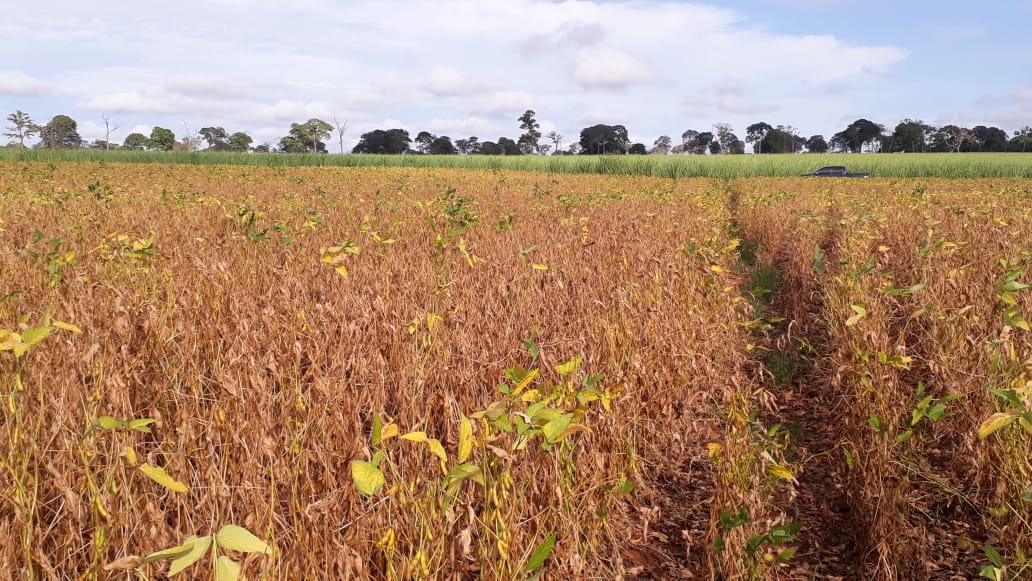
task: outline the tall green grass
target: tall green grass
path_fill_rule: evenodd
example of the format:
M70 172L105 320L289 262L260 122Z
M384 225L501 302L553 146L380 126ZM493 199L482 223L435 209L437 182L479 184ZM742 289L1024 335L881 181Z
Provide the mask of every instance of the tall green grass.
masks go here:
M441 167L546 171L557 173L591 173L637 175L674 178L685 177L706 177L728 179L741 177L790 176L806 173L825 165L846 165L851 172L865 172L877 177L930 177L953 178L1016 177L1032 178L1032 153L898 154L837 154L698 156L490 156L361 155L315 154L255 154L192 152L161 152L22 149L0 149L0 161L40 161L44 162L97 161L142 163L217 164L267 166L328 166Z

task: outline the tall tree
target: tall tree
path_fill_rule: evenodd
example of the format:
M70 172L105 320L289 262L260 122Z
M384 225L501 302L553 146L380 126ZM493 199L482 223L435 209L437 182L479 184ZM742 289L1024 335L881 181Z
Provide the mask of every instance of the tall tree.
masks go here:
M204 127L199 130L199 134L208 144L208 149L212 151L222 151L228 149L228 133L223 127Z
M648 153L646 146L642 143L633 143L628 149L628 155L647 155Z
M1020 152L1026 152L1032 140L1032 126L1027 125L1017 130L1014 131L1014 137L1011 141L1011 150L1018 151L1017 147L1020 142Z
M682 141L681 146L681 152L689 154L695 153L695 148L697 144L697 139L699 135L698 131L692 129L688 129L682 133L681 137Z
M702 155L706 154L707 150L712 152L712 146L715 142L715 135L711 132L707 131L705 132L697 132L697 133L692 144L692 153ZM717 144L717 153L719 153L719 144Z
M523 152L518 143L510 138L500 137L498 140L498 146L502 148L503 154L508 156L515 155L522 155Z
M110 148L110 140L111 134L118 131L120 127L116 125L112 127L112 125L109 117L106 114L101 116L105 126L105 130L104 149L106 150Z
M77 124L75 120L68 116L64 115L55 115L49 123L39 128L39 134L41 138L40 147L52 149L64 149L77 148L82 145L82 139L77 130Z
M287 138L281 139L281 149L284 144L292 150L300 150L305 153L327 153L325 141L330 137L333 127L328 123L317 118L313 118L303 123L292 123Z
M379 129L361 135L359 141L352 149L352 153L381 154L402 154L407 150L412 141L407 131L402 129L379 130Z
M467 155L474 155L479 154L482 146L477 136L471 136L468 138L455 140L455 144L456 148L460 154Z
M246 152L248 151L253 140L246 132L236 132L229 136L227 146L230 151L237 152Z
M497 143L490 141L486 141L481 144L480 153L482 155L493 155L491 156L504 155L506 151Z
M823 135L817 135L812 136L805 141L805 145L807 152L820 154L827 153L829 146Z
M849 125L842 131L835 134L832 139L833 143L841 144L852 153L858 153L862 151L865 146L873 146L879 142L884 132L884 127L866 119L858 119Z
M527 110L517 119L520 123L520 127L525 132L519 137L518 144L521 151L525 154L532 154L539 153L539 142L541 138L541 134L539 130L540 125L535 118L536 113L532 110Z
M672 148L672 141L670 137L666 135L662 135L655 140L653 148L650 153L658 155L665 155L669 154Z
M342 155L344 152L344 134L348 125L348 121L346 120L342 123L339 122L335 116L334 120L334 124L338 135L340 151Z
M775 128L766 122L759 122L748 126L747 128L746 141L747 142L752 144L754 153L764 153L762 145L764 140L768 133Z
M434 155L451 155L458 154L458 151L449 136L438 136L440 137L435 137L428 150L428 153Z
M420 131L416 136L414 140L415 147L418 152L423 154L427 154L437 136L427 131Z
M800 135L797 129L790 125L778 125L776 129L783 132L789 136L791 144L790 153L796 153L802 151L806 141L806 139Z
M555 131L550 131L546 136L553 144L555 153L557 153L560 151L563 138L562 135Z
M147 137L141 133L135 132L128 134L123 143L123 147L133 150L145 150L149 145L149 141Z
M964 148L971 149L973 134L970 129L951 124L939 128L933 136L933 150L955 153L961 152Z
M152 130L147 146L151 149L163 151L171 151L174 147L176 142L174 133L169 129L155 126Z
M743 154L745 145L733 131L733 128L728 123L718 123L713 125L716 131L716 142L719 146L719 153L724 154ZM715 153L711 147L711 153Z
M629 145L629 140L627 129L622 125L612 125L598 124L593 126L582 129L579 141L582 155L617 154L625 154Z
M978 144L978 151L985 152L1002 152L1007 151L1008 139L1007 133L1001 129L996 127L988 127L980 125L973 128L972 132Z
M891 152L926 152L929 146L928 137L932 134L933 128L920 120L904 119L894 128L893 132L889 138L887 150Z
M793 135L783 127L779 126L778 128L772 128L763 133L763 137L755 146L760 153L770 153L777 154L794 153L795 149L795 139Z
M20 147L25 148L25 138L30 138L34 135L38 134L40 128L34 124L30 116L18 109L15 113L9 114L6 118L10 125L5 128L9 131L3 136L17 140Z

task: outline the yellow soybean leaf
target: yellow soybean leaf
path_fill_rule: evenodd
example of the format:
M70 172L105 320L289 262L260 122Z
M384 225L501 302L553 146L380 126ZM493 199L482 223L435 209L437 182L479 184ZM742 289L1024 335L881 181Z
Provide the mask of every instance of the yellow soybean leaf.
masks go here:
M341 265L335 267L335 271L341 276L345 277L348 276L348 272L345 266Z
M6 330L0 330L0 351L12 350L17 346L22 344L22 337L17 333Z
M401 436L401 438L408 441L417 442L426 442L428 439L426 433L422 431L414 431Z
M380 443L399 434L399 428L397 424L393 423L389 423L382 426L381 432Z
M124 458L128 464L132 466L137 463L137 456L134 449L130 445L125 445L120 456Z
M429 438L427 440L427 444L430 451L441 460L441 467L443 472L446 473L447 454L441 442L437 439Z
M140 471L153 480L168 489L175 492L187 492L189 489L187 485L179 481L168 475L162 467L145 464L139 467Z
M531 265L534 270L547 271L549 268L546 264L535 263Z
M707 453L710 458L714 458L718 456L722 449L722 444L712 442L707 444Z
M519 383L515 386L513 390L513 394L516 395L520 394L532 381L538 377L540 370L535 369L526 373Z
M430 312L426 319L428 330L429 332L433 332L437 325L440 324L443 319L438 315Z
M238 581L241 569L241 565L223 554L217 559L216 566L216 573L215 577L216 581Z
M583 358L578 357L563 363L556 366L556 370L560 375L565 376L572 374L579 368Z
M470 419L463 414L460 419L458 447L458 462L463 463L468 459L472 451L472 436L473 432L472 423Z
M524 402L531 403L535 403L541 399L541 395L537 389L531 389L521 394L520 399Z
M82 334L82 330L78 327L74 325L67 323L59 321L53 321L52 324L54 327L72 332L76 334Z
M775 476L782 479L790 480L794 480L794 476L790 470L785 467L776 464L768 465L768 471Z
M351 467L352 477L356 487L360 493L366 496L374 496L385 484L385 477L382 471L375 465L369 462L356 460L351 462Z
M270 549L268 545L245 528L235 525L225 525L216 533L215 538L219 546L225 549L229 550L254 553L269 553Z
M863 318L867 315L866 311L863 307L856 305L851 305L851 309L853 310L855 314L847 319L846 326L852 326L856 324Z
M623 390L623 384L618 384L606 388L601 399L603 406L606 411L611 411L611 402L622 396Z
M1016 414L1001 412L999 413L994 413L981 424L978 430L978 435L980 439L984 439L993 433L1007 426L1015 421L1018 417Z

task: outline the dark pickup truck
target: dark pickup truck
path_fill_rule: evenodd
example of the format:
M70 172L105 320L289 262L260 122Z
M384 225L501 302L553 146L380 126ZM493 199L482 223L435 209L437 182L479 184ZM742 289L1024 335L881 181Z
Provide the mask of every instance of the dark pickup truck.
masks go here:
M825 166L811 173L801 174L801 177L833 177L856 178L869 178L871 174L865 173L848 173L845 166Z

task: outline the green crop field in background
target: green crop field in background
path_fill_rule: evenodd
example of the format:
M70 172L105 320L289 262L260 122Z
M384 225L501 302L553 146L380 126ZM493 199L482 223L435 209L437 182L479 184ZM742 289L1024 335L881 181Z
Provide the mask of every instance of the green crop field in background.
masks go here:
M153 163L251 165L258 166L323 166L450 167L484 169L531 170L561 173L591 173L637 175L661 177L702 177L723 178L797 175L828 165L846 165L851 172L865 172L877 177L934 177L949 178L1032 177L1032 153L896 154L837 154L702 156L464 156L317 154L257 154L190 152L150 152L128 151L17 149L0 149L0 161L99 161Z

